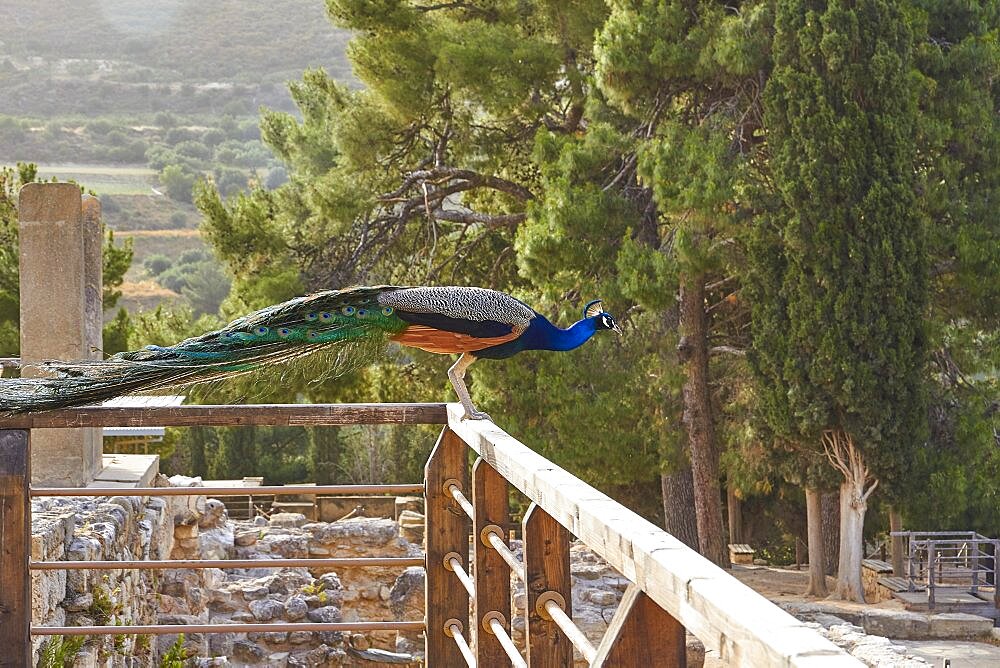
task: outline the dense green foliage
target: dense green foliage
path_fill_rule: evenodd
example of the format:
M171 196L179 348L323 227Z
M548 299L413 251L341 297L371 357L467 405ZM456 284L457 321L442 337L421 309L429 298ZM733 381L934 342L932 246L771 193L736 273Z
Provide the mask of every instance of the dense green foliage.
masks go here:
M819 445L819 432L833 427L854 435L881 484L877 497L908 503L908 526L1000 531L993 512L1000 473L997 438L1000 230L991 216L1000 180L1000 136L997 125L998 10L994 2L782 2L486 0L457 3L327 1L328 16L353 36L347 52L357 80L349 80L328 37L346 35L317 20L295 39L314 67L291 84L291 103L273 85L290 76L293 48L265 48L266 38L239 43L247 62L268 62L251 81L231 67L239 58L192 58L184 72L167 72L127 39L102 52L72 41L61 58L119 53L128 71L101 76L86 92L107 97L127 82L148 81L147 93L125 92L115 118L72 117L73 105L46 116L35 107L1 108L0 149L23 158L60 160L68 151L99 161L147 164L171 198L194 201L214 255L160 251L132 273L184 296L186 305L113 318L105 334L108 351L176 341L246 312L308 291L362 283L473 284L508 290L562 325L577 319L584 303L599 296L625 326L625 338L599 337L571 354L528 353L501 363L480 361L469 373L476 402L525 442L651 517L661 513L658 474L682 470L690 461L689 356L693 344L707 347L707 408L715 433L705 453L719 468L709 473L745 496L747 539L786 554L793 535L804 535L801 483L837 484ZM268 482L413 481L434 438L430 429L294 429L170 430L163 446L168 471L227 478L264 474ZM338 379L274 383L250 378L190 391L190 401L402 401L450 399L445 358L394 348L383 362ZM680 297L704 286L702 341L685 340ZM12 265L0 247L0 327L10 328ZM0 56L0 83L7 92L34 86L16 61L4 70ZM136 227L186 227L194 216L192 207L176 204L177 219L136 220ZM79 90L73 76L56 67L53 91ZM291 21L285 16L246 30L279 31ZM248 95L268 106L256 128ZM210 25L232 4L223 3L198 20ZM177 1L156 10L192 11L191 3ZM198 85L215 79L236 83L218 90Z
M925 361L924 311L927 302L925 222L918 209L915 190L913 136L916 110L911 72L912 26L891 3L870 2L853 11L845 4L833 2L825 8L807 3L784 3L776 16L775 67L765 95L770 166L776 188L774 210L755 224L751 256L755 269L751 302L754 308L752 365L758 376L760 410L778 434L816 449L823 430L844 431L856 440L875 476L885 484L902 480L910 446L926 438L926 415L921 378Z

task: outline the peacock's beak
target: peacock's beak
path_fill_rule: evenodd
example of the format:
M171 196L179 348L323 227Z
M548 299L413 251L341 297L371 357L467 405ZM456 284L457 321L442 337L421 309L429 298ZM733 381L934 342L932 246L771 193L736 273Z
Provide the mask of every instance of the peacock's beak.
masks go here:
M623 336L623 332L619 325L616 323L614 323L612 329L615 332L621 337Z

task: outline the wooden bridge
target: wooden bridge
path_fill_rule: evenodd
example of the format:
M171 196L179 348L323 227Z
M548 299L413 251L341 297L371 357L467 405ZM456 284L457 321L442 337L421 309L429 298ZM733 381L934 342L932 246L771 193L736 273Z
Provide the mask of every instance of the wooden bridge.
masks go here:
M541 456L489 421L463 421L461 406L440 404L356 404L352 405L248 405L70 409L0 419L0 648L0 665L21 668L32 665L31 635L94 635L204 633L298 630L320 631L419 630L425 634L426 664L432 668L515 666L537 668L573 666L574 651L592 667L685 666L685 630L692 633L729 665L762 668L772 666L862 666L859 662L670 535ZM225 494L227 488L30 489L30 435L34 429L111 426L225 426L248 425L324 426L376 424L445 424L428 460L423 484L395 486L310 486L315 493L424 493L426 516L426 551L422 559L391 558L268 560L266 566L422 565L426 568L425 618L421 620L279 624L32 627L30 571L62 569L243 568L247 561L33 562L30 558L30 498L44 496L144 496ZM572 621L569 550L574 535L631 582L602 640L594 646ZM532 502L523 520L523 561L510 552L503 526L507 519L510 486ZM523 656L511 638L511 573L527 585L526 651ZM262 494L291 488L257 488Z

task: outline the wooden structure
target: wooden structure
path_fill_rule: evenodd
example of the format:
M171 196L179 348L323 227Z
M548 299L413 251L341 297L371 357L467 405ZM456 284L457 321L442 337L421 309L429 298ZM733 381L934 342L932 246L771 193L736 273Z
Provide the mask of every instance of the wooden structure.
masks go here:
M996 617L1000 608L1000 590L997 586L997 559L1000 555L1000 540L988 538L972 531L914 532L891 532L892 538L901 538L906 548L905 578L881 578L880 583L895 590L895 596L905 602L908 608L925 608L931 610L945 608L949 611L971 612ZM905 583L905 591L900 587Z
M861 666L858 661L668 534L528 448L489 421L463 421L459 404L381 404L377 405L184 406L157 408L83 408L0 419L0 560L0 644L7 649L0 664L22 668L31 664L31 635L160 634L306 630L335 631L393 630L425 632L427 664L435 668L510 666L540 668L572 666L574 651L594 667L685 666L685 631L690 631L732 666ZM445 424L427 463L423 485L260 487L254 493L424 494L426 549L423 559L384 557L268 560L267 566L407 566L422 563L426 570L426 618L418 620L331 623L62 627L31 627L29 571L44 569L246 568L251 563L239 560L192 561L30 562L30 498L34 496L106 496L123 494L121 489L29 489L30 430L41 428L156 424L170 426L259 424L317 426L368 423ZM594 645L572 622L569 550L574 535L631 581L604 637ZM523 520L523 562L510 551L505 530L510 489L525 495L531 504ZM523 657L511 638L511 574L527 584L526 651ZM128 494L139 496L245 494L245 489L204 488L132 488Z
M747 544L741 544L732 543L728 545L730 558L730 563L738 565L752 565L755 552L755 550Z

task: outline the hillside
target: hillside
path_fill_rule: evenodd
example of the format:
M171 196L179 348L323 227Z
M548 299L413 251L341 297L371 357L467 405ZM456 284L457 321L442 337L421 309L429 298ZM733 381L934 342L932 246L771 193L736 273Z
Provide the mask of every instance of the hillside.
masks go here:
M172 0L60 0L32 3L2 0L0 9L0 87L0 114L42 116L121 114L146 113L167 110L177 113L254 113L260 104L285 108L290 104L284 82L299 77L306 67L323 67L338 79L350 79L350 70L343 51L349 34L334 27L326 17L322 0L272 0L268 2Z

